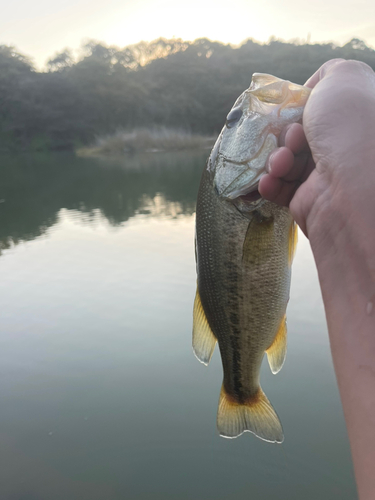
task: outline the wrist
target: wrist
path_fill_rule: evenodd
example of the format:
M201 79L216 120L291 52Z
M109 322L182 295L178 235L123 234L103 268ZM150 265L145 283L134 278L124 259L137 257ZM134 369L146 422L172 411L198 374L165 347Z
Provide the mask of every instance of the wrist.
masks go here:
M343 186L335 185L330 181L321 195L317 197L306 219L306 229L317 266L323 294L325 300L332 300L340 294L345 294L351 306L358 308L358 312L364 312L369 302L374 301L374 311L375 307L375 205L372 194L367 194L360 190L360 195L356 196L355 189L348 193Z

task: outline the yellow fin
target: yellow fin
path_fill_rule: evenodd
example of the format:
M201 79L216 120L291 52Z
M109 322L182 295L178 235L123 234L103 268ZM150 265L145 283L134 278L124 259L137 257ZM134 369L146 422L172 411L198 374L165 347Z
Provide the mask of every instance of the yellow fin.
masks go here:
M270 367L273 374L278 373L281 369L284 363L286 355L287 347L287 333L286 316L285 314L280 324L279 329L272 344L266 351Z
M289 231L289 240L288 261L290 267L291 265L295 254L298 238L298 228L297 224L293 221L292 222Z
M271 404L260 387L256 395L245 404L240 404L236 402L226 392L222 385L219 403L217 419L217 426L221 436L227 438L235 438L247 431L266 441L281 443L284 439L282 427L279 419Z
M208 365L213 353L217 340L212 331L208 323L201 301L198 289L197 289L194 303L193 316L193 350L195 355L200 362L206 365Z

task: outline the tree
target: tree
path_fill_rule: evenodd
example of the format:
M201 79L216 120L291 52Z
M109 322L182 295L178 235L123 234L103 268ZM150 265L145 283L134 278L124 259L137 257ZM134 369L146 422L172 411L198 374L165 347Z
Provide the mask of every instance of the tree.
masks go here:
M99 135L112 133L119 129L129 129L159 125L207 134L217 134L225 122L226 115L240 93L248 87L254 72L270 73L301 84L326 60L337 57L362 60L375 69L375 51L358 39L353 39L341 48L330 44L315 44L287 43L272 38L267 44L260 44L249 38L237 48L204 38L192 42L161 38L152 42L142 42L122 48L111 46L95 41L89 41L82 47L80 56L75 60L69 48L55 55L48 61L47 72L37 72L28 58L17 52L14 47L0 46L0 150L13 148L54 149L74 148L77 143L88 143Z

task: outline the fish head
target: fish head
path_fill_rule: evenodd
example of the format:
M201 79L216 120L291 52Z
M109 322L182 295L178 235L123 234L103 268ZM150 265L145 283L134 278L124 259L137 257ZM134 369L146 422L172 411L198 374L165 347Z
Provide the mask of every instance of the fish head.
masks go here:
M260 196L257 189L260 178L265 172L265 167L268 156L277 147L278 137L283 127L287 124L300 121L310 92L309 88L266 74L255 73L249 88L240 95L227 116L226 122L215 144L208 161L208 169L218 196L224 200L235 202L240 198L248 204L259 200Z

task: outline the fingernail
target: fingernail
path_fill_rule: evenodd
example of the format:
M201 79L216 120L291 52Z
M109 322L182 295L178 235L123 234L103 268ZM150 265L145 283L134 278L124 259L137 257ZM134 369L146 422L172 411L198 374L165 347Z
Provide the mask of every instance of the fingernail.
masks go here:
M278 141L278 146L281 147L285 146L285 139L292 124L287 124L282 130L279 136Z
M277 150L276 148L273 152L271 152L266 163L266 171L267 173L271 173L272 171L272 165L273 157L274 157Z

